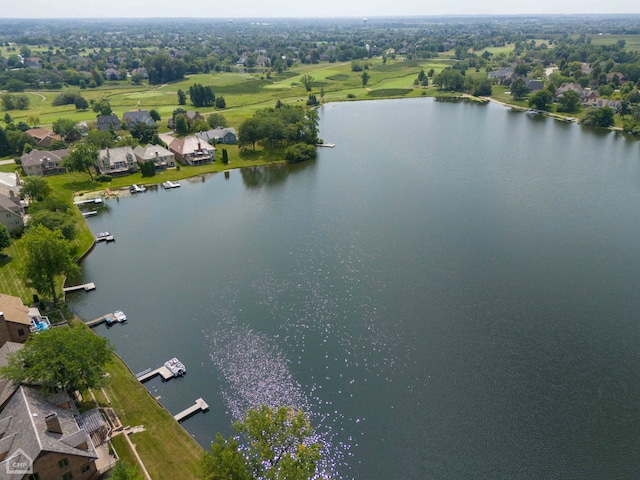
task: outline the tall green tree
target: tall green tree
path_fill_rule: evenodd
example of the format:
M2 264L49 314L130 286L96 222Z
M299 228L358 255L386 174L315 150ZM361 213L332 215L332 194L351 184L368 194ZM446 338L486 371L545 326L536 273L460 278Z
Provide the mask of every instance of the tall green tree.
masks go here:
M274 409L263 404L261 407L249 410L243 422L237 422L233 425L239 436L240 442L233 438L226 440L219 434L209 452L205 453L201 461L199 479L204 480L246 480L253 479L276 480L308 480L316 477L318 463L321 458L320 445L312 440L314 432L307 415L301 410L291 407L282 406Z
M255 143L262 138L262 122L257 118L249 118L240 125L238 133L239 135L238 143L240 148L244 148L251 144L255 152Z
M550 91L543 89L533 94L529 99L529 107L534 108L540 110L546 110L548 109L553 97Z
M361 76L362 84L363 87L366 87L370 78L370 75L367 73L369 72L364 71Z
M53 131L62 137L65 141L72 142L77 140L81 138L81 133L77 122L71 119L67 118L60 118L53 122Z
M146 478L140 473L136 465L132 465L121 459L116 464L114 468L110 470L109 475L109 480L143 480Z
M98 114L98 115L107 116L112 114L112 110L109 99L99 99L92 103L92 110Z
M106 338L93 334L86 326L79 325L72 328L53 328L29 337L23 348L11 355L7 366L0 368L0 374L17 383L26 381L40 384L46 392L55 392L61 388L69 393L78 390L83 392L90 388L100 387L106 383L105 367L110 360L113 349Z
M79 268L72 260L69 244L59 230L53 231L41 225L37 225L29 229L22 239L22 244L25 250L21 270L22 277L27 285L33 288L41 295L50 295L56 304L58 300L56 290L56 276L65 275L69 276L78 273Z
M12 150L11 146L8 139L4 129L3 130L0 126L0 157L2 157L11 154Z
M10 235L5 225L4 224L0 224L0 251L10 246L11 242Z
M226 118L225 117L222 113L213 113L207 116L207 121L208 123L211 128L216 128L219 126L224 127L228 127L228 123Z
M559 105L558 110L559 111L570 113L576 112L580 106L580 96L577 92L572 90L567 90L569 91L564 92L558 100Z
M52 191L52 188L46 178L37 176L29 176L23 179L22 193L29 197L32 202L37 201L41 201L48 197Z
M63 159L62 164L66 169L72 172L86 172L89 174L91 182L93 179L93 173L94 166L98 158L99 150L93 145L83 142L77 144L72 150L68 156Z
M186 101L187 97L185 92L181 89L178 89L177 93L178 101L179 105L186 105Z
M300 81L305 88L306 91L311 91L312 87L312 83L313 83L315 79L311 75L307 74L301 76Z
M518 78L512 83L510 88L512 96L514 100L522 100L531 90L521 78Z

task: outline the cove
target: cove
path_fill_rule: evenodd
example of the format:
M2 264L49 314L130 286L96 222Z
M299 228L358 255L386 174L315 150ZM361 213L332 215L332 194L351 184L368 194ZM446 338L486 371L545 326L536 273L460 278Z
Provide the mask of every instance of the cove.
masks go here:
M427 99L327 104L320 109L320 136L337 147L319 150L318 160L304 165L248 169L183 181L180 190L156 190L110 202L105 212L86 220L93 232L111 231L117 242L98 245L83 263L83 280L95 282L98 290L67 297L73 312L88 320L122 308L129 324L98 328L134 372L157 367L175 355L188 367L186 377L165 383L156 378L145 385L171 413L177 413L202 396L211 410L184 421L184 426L205 448L218 432L231 435L231 421L247 407L261 402L292 403L310 410L325 448L325 468L343 479L448 479L633 478L640 468L639 412L640 278L640 179L638 142L623 135L530 116L495 105L450 104Z

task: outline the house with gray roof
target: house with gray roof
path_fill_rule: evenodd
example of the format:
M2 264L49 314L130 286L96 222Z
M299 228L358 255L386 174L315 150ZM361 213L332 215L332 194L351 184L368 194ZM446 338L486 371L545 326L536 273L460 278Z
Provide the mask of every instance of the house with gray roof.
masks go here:
M9 196L0 194L0 222L6 227L9 232L15 230L24 228L24 216L25 212L18 196Z
M123 115L123 121L129 128L133 127L137 123L144 123L148 125L154 125L155 122L147 110L138 110L134 111L126 112Z
M156 169L164 170L170 168L175 168L175 156L173 152L159 145L149 144L145 146L138 146L133 150L139 165L140 165L148 161L153 161Z
M97 118L97 129L101 131L108 131L112 129L115 131L120 129L121 123L120 119L115 115L99 115Z
M236 130L233 128L227 128L219 126L217 128L203 132L199 132L195 134L199 138L205 141L210 144L214 145L218 143L229 144L236 144L238 136Z
M62 160L70 154L69 149L65 149L50 151L45 151L34 149L30 152L21 156L21 166L23 171L26 176L45 176L62 174L67 171L62 165Z
M133 150L130 146L123 146L125 147L110 148L104 149L99 151L98 158L96 162L96 166L101 175L103 174L115 176L126 175L137 171L137 162Z
M39 388L21 385L14 392L4 406L0 415L0 480L22 480L26 478L76 480L89 480L98 477L96 465L98 455L89 433L79 427L75 417L79 414L71 398L67 394L45 395Z

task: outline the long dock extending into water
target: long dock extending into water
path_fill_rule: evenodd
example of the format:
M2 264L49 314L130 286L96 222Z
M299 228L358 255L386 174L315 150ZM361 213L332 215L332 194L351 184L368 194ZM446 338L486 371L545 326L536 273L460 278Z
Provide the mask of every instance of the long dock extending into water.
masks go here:
M95 283L91 282L92 283L88 283L80 285L62 288L64 293L72 292L80 290L90 291L96 289Z
M179 413L173 416L176 421L181 421L198 412L203 411L207 411L209 408L208 404L201 398L198 398L195 402L195 404Z
M136 379L142 383L159 374L165 381L174 378L174 374L164 365L154 370L148 369L136 374Z

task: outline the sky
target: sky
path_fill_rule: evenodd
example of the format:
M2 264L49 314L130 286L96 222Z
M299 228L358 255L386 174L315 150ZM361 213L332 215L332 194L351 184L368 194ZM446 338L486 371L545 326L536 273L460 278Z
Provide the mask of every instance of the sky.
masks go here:
M581 0L539 0L532 2L509 0L464 0L448 1L404 0L400 2L391 2L387 0L324 0L320 1L298 0L235 0L227 2L211 0L191 0L184 4L171 0L88 0L0 0L0 18L144 18L167 17L210 18L250 18L361 17L394 16L461 15L542 14L640 13L640 2L628 0Z

